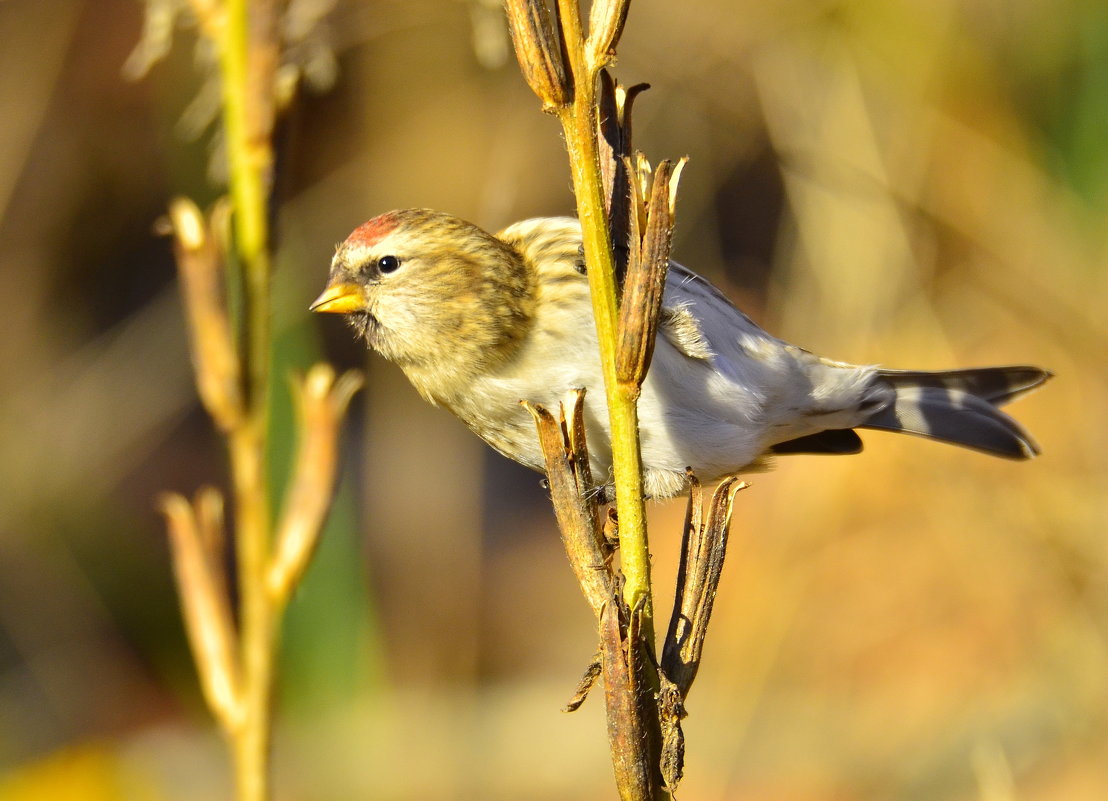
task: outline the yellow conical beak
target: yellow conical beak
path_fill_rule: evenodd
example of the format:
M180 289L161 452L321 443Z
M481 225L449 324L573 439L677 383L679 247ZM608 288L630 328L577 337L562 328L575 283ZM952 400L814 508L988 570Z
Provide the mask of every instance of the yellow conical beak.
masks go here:
M365 302L362 287L354 283L338 283L328 286L309 308L312 312L345 313L356 312L365 308Z

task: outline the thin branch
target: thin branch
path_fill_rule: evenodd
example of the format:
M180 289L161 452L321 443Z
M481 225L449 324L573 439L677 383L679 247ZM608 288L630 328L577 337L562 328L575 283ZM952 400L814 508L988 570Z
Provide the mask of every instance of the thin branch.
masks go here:
M202 534L197 518L211 515L199 515L187 499L177 493L167 493L161 498L160 507L166 517L175 573L186 631L197 668L206 702L226 729L231 730L241 725L243 715L240 672L234 645L236 639L220 561ZM211 500L201 498L216 491L208 488L197 497L196 508L211 506Z
M276 544L267 577L268 590L274 602L281 605L286 603L311 559L332 499L338 459L337 441L342 419L352 397L362 384L362 376L351 370L337 379L330 365L317 364L301 379L294 382L293 393L299 426L300 442L290 486L286 494L284 508L278 522Z

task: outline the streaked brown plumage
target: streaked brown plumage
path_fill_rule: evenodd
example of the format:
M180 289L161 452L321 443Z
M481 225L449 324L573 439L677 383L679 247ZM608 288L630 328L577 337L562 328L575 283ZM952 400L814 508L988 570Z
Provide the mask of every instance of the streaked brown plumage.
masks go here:
M378 216L356 229L336 251L328 286L312 309L345 313L370 346L400 366L423 397L450 410L493 447L515 460L541 471L542 460L532 422L520 399L554 406L571 387L589 388L585 411L594 476L604 485L611 481L608 423L587 282L580 263L580 230L576 219L547 218L522 221L493 236L451 215L412 208ZM997 407L1041 385L1051 374L1034 367L998 367L928 373L885 370L827 360L770 336L739 311L708 281L674 263L667 281L661 325L653 362L639 401L645 490L653 497L670 497L684 488L686 465L707 481L759 464L768 454L804 452L851 453L862 449L855 427L905 431L1011 458L1028 458L1039 452L1031 437Z

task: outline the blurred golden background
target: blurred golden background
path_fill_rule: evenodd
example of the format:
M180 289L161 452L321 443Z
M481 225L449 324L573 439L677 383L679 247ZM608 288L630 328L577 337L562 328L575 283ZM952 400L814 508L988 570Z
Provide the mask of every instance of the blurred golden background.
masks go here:
M919 369L1011 363L1042 364L1058 378L1012 410L1038 437L1045 455L1026 465L872 431L859 457L788 457L738 497L731 550L697 688L689 699L686 800L1094 801L1108 797L1108 13L1103 0L802 0L795 2L635 0L615 73L624 82L654 84L636 105L636 142L653 159L690 155L680 194L675 258L711 277L771 332L830 357ZM539 479L489 451L449 416L422 403L395 368L365 353L338 320L311 318L306 307L322 286L334 244L368 216L414 204L452 211L491 230L525 216L570 213L573 199L558 130L517 75L497 0L298 0L286 31L325 92L303 94L278 131L276 329L280 370L302 368L320 355L369 372L345 436L344 478L330 527L286 627L276 748L278 799L609 799L613 792L600 703L569 716L560 712L595 647L592 618L567 567ZM186 193L207 204L220 192L209 180L211 98L190 29L177 30L170 53L138 81L122 74L142 36L144 6L137 0L8 0L0 4L0 663L0 799L229 799L226 756L200 699L178 614L156 493L225 481L225 455L194 395L169 243L151 232L171 195ZM683 504L651 507L658 607L668 613ZM287 431L273 469L286 466Z

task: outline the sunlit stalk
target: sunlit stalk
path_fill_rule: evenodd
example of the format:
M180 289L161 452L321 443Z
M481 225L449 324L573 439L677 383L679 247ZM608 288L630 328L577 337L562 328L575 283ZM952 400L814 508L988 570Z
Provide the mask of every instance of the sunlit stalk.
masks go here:
M267 26L257 15L273 12L265 1L252 7L248 0L226 0L219 53L222 72L223 118L229 169L229 189L232 202L236 251L243 280L243 326L246 417L229 439L237 523L235 540L238 560L238 583L241 600L240 642L243 677L243 714L239 728L230 732L233 744L238 801L263 801L268 798L268 764L273 667L277 647L278 629L266 588L271 532L266 461L268 449L268 396L270 357L270 272L267 223L268 173L271 157L267 123L250 112L260 104L251 92L272 90L259 84L267 77L250 75L252 31Z
M572 103L556 110L566 138L583 240L584 252L600 351L610 423L616 505L619 511L620 562L625 579L624 595L630 608L642 607L646 617L643 630L652 642L652 612L651 583L637 414L638 386L618 380L616 369L618 310L618 288L603 194L596 137L596 90L599 67L586 62L578 7L575 0L559 0L566 48L573 74L575 91Z

